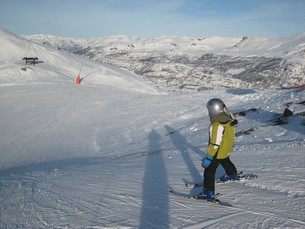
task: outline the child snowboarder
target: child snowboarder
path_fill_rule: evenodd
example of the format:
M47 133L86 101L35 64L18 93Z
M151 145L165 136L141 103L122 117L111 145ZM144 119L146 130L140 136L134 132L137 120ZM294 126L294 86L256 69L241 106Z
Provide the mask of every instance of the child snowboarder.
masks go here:
M219 179L222 181L233 180L237 179L237 171L235 166L230 159L229 156L234 144L234 127L237 123L237 121L233 114L229 112L225 105L223 101L217 98L215 98L208 101L207 106L211 123L210 122L209 137L208 150L206 156L202 160L202 165L205 169L204 171L203 192L197 197L211 201L215 198L215 176L216 170L220 163L225 170L226 174Z

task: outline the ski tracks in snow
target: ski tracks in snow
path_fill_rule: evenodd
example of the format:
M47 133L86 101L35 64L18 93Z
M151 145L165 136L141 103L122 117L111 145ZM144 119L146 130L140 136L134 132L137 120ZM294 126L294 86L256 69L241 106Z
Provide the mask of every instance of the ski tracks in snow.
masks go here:
M198 203L187 200L182 201L177 199L174 200L175 204L181 205L188 212L187 208L197 207L197 204L202 205L201 209L202 216L206 219L201 222L196 221L197 216L190 220L186 218L183 220L187 227L185 228L216 228L225 226L229 228L238 225L243 225L246 227L262 228L305 227L304 209L302 212L302 208L305 202L303 197L298 198L286 195L285 193L278 192L261 189L257 190L258 189L244 184L252 181L247 181L244 183L240 182L233 182L226 184L221 184L228 194L221 195L221 200L228 200L233 206L228 207L226 206L219 206L207 205L204 203L198 201ZM224 215L216 218L212 215L215 207L219 212L222 207L222 212L226 212ZM235 190L240 190L237 192L233 193L229 190L233 185Z
M252 179L251 181L239 182L233 182L226 184L222 184L218 186L218 190L220 190L222 185L226 193L221 198L229 200L231 199L230 203L233 205L232 209L239 211L246 214L257 215L263 223L259 226L270 227L278 227L280 228L288 222L290 222L289 226L304 227L305 225L305 210L301 208L305 203L305 196L293 196L283 192L272 190L263 189L253 185L256 181Z

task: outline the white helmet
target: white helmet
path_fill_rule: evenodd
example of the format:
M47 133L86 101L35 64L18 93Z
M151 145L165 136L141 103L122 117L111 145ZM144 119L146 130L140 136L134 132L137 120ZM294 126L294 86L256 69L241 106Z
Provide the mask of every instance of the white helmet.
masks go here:
M207 107L209 114L210 118L211 117L216 114L223 112L225 112L226 108L225 110L226 107L223 101L217 98L212 98L214 99L209 100L206 107Z

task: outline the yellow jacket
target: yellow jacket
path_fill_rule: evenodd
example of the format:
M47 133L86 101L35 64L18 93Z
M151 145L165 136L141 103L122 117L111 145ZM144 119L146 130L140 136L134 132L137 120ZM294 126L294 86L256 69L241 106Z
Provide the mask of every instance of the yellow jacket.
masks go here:
M235 129L233 123L228 120L228 122L224 123L216 122L218 121L213 121L213 117L210 125L209 136L208 155L213 156L217 155L216 159L222 159L227 158L230 154L233 148L235 135L234 130Z

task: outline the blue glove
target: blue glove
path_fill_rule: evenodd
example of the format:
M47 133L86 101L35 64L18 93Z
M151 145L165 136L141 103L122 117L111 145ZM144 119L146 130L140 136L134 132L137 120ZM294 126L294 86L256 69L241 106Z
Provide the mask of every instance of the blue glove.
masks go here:
M213 161L213 156L207 155L206 157L202 159L202 164L200 165L204 168L208 168L211 163L212 159Z

